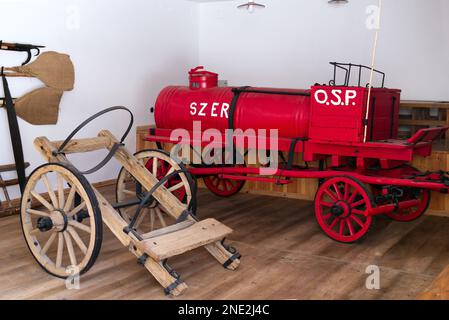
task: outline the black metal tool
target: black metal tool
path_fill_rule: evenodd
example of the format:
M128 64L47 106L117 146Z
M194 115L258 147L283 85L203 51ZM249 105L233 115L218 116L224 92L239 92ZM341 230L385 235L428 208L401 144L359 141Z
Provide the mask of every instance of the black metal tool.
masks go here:
M21 193L23 193L26 183L25 164L22 144L19 127L13 101L6 78L3 73L3 67L1 73L5 98L3 103L6 108L12 145L13 149L14 156L19 185Z
M40 50L41 48L45 48L45 46L29 44L13 43L7 43L0 40L0 50L6 50L20 52L26 52L27 54L27 59L21 65L25 65L30 62L33 55L31 51L36 50L36 54L33 56L37 56L40 54Z

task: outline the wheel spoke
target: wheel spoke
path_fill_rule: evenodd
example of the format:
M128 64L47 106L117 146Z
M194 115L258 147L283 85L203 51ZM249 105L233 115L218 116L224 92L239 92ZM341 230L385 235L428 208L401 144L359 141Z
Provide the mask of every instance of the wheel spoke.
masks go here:
M148 213L148 209L146 208L144 208L140 213L140 214L135 224L135 228L138 228L144 219L145 217Z
M76 256L75 253L72 241L71 240L70 235L66 232L63 233L67 249L67 250L69 254L70 262L72 266L76 266L77 264Z
M350 219L346 219L346 223L348 227L351 237L352 236L354 235L354 229L352 223Z
M351 215L350 218L354 221L361 227L363 228L364 226L363 222L357 217L353 215Z
M54 211L54 207L46 200L39 194L34 191L31 191L31 195L37 200L50 211Z
M78 234L75 229L68 225L67 230L72 237L74 239L78 246L84 254L86 254L88 249Z
M338 199L330 190L326 189L324 189L324 192L335 202L339 201L338 200Z
M152 161L152 173L156 178L157 176L158 160L155 158L153 158Z
M65 204L64 184L64 182L63 178L61 174L57 173L57 180L58 192L58 196L59 208L63 208Z
M29 214L36 215L44 217L49 217L50 215L49 213L45 212L32 209L28 209L25 211Z
M58 233L54 231L51 235L42 249L41 252L42 255L45 255L53 243L56 238L56 237Z
M59 206L58 201L53 189L49 180L46 174L42 174L42 179L47 189L48 193L49 196L52 202L54 208L59 208Z
M150 231L153 231L154 230L155 216L155 211L153 208L149 210L150 220Z
M163 176L166 177L175 171L175 168L173 167L171 167L170 170L168 170L166 174Z
M163 219L163 214L161 210L157 207L156 206L155 210L159 219L160 220L163 227L166 227L167 225L164 218Z
M339 232L341 236L342 235L344 234L345 224L345 220L344 219L340 220Z
M125 188L122 192L125 194L133 196L136 196L136 192L131 191L126 189Z
M348 200L350 189L350 185L347 183L346 182L344 189L344 193L343 200L346 200L344 201Z
M76 186L74 185L72 185L71 190L70 188L69 194L67 198L67 200L63 209L64 212L68 212L71 207L73 203L76 191Z
M64 248L64 239L62 234L60 233L58 233L58 244L56 260L56 267L59 268L61 267L63 254Z
M321 206L328 207L333 207L333 205L335 204L331 203L328 202L322 201L320 203Z
M168 187L168 191L172 191L171 192L179 189L184 186L184 184L181 180L181 182L169 188Z
M360 200L356 202L351 204L352 209L353 208L356 208L366 203L364 199L363 199L361 200Z
M227 191L228 190L227 187L226 181L225 179L221 179L220 181L220 185L221 185L223 191Z
M74 220L70 220L69 222L69 226L70 225L81 230L86 232L90 234L91 233L91 229L90 227L78 222Z
M324 216L323 217L324 220L326 221L332 217L332 214L330 213Z
M355 214L365 216L365 212L361 210L353 209L350 211Z
M338 219L336 216L330 225L329 224L329 229L333 229L336 225L339 219Z
M360 192L356 189L355 189L347 201L349 203L353 203L356 197L359 193Z
M226 183L228 187L227 189L228 193L230 191L235 187L231 181L234 181L232 180L225 180Z
M75 208L68 213L67 214L68 217L71 217L75 215L80 212L80 211L86 207L86 202L84 201L82 202Z
M36 228L32 230L28 233L32 236L35 236L39 234L40 233L41 233L40 229L38 228Z
M337 196L338 200L342 200L343 198L343 196L342 196L339 188L337 184L335 184L337 183L333 184L333 187Z

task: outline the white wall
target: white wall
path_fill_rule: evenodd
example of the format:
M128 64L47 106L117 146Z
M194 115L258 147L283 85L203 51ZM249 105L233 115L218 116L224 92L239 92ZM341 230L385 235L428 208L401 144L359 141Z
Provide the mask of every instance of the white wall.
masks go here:
M36 136L46 135L51 139L62 139L79 123L90 115L104 108L115 105L130 106L136 117L136 125L153 123L153 119L148 110L153 104L160 89L169 84L185 84L187 69L200 63L217 72L232 85L255 85L306 88L316 82L327 82L332 74L328 61L347 61L370 64L373 33L365 28L366 6L378 2L374 0L351 0L348 5L338 8L329 6L326 0L258 0L269 7L252 15L235 8L243 1L213 1L200 4L184 0L0 0L0 27L2 40L44 44L51 50L69 53L75 63L77 75L75 90L65 94L61 106L60 120L56 126L32 126L20 120L26 160L35 167L44 162L31 145ZM403 88L403 98L418 99L449 100L449 0L384 0L383 27L380 38L377 66L387 71L387 86ZM121 113L105 118L83 132L82 137L94 136L102 128L107 128L119 136L127 121ZM0 164L13 163L5 112L0 110L0 146ZM15 97L43 84L36 80L17 79L9 81ZM85 169L97 163L105 153L70 157L80 168ZM90 178L92 182L114 178L119 170L115 162ZM0 65L10 66L22 63L23 55L0 51ZM73 27L73 10L79 11L79 29ZM135 146L134 131L126 142L131 151Z
M26 160L32 163L33 168L41 164L43 160L33 148L32 143L35 137L44 135L52 139L62 139L80 122L97 111L115 105L129 106L134 113L137 125L148 124L153 121L148 108L153 105L159 90L169 83L186 83L186 73L189 68L197 64L198 54L198 9L197 4L183 0L94 0L0 0L0 33L3 40L47 45L48 50L54 50L70 54L76 68L76 79L75 90L64 95L58 124L54 126L33 126L20 120L20 124ZM101 128L109 129L118 136L125 128L127 117L123 112L106 117L87 128L79 137L95 136ZM9 139L6 112L0 111L0 164L14 163ZM38 80L10 80L10 86L14 96L19 96L31 89L42 85ZM71 157L82 170L94 165L104 156L105 152ZM118 173L118 164L114 162L98 173L90 177L91 182L114 178ZM24 55L0 51L0 65L10 66L17 65L23 61ZM130 150L135 150L135 135L133 130L126 142ZM73 22L73 10L79 11L79 30Z
M229 80L231 85L255 85L306 88L316 82L325 83L331 78L331 68L327 62L334 61L370 64L374 33L365 27L367 5L378 4L378 0L350 0L348 5L337 7L330 6L326 0L259 0L268 7L253 14L235 9L236 5L243 1L234 1L203 3L200 10L200 63L221 74L221 78ZM384 6L378 51L377 68L387 71L387 86L403 89L403 98L412 99L449 100L449 5L447 0L384 0Z

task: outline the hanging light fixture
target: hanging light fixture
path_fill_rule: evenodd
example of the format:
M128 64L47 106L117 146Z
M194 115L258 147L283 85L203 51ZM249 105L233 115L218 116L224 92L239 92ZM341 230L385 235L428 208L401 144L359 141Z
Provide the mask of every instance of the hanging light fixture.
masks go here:
M255 12L258 9L262 9L266 8L266 6L262 4L257 3L254 1L249 1L249 2L238 6L237 8L239 9L246 10L251 13Z
M348 3L350 1L346 0L329 0L328 3L332 5L343 5Z

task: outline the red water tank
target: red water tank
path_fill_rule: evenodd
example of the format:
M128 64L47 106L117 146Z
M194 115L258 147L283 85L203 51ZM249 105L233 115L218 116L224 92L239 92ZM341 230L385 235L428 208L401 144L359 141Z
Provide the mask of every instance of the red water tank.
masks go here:
M279 137L288 138L308 138L309 128L310 90L277 89L267 88L239 88L210 86L210 82L206 87L201 89L183 86L171 86L162 90L157 99L155 107L155 120L157 128L166 129L176 129L181 128L192 131L194 121L200 121L202 130L211 129L217 129L222 132L229 127L231 121L233 128L245 130L250 129L258 130L263 129L279 129ZM232 121L228 120L234 108ZM192 81L192 72L190 76Z

